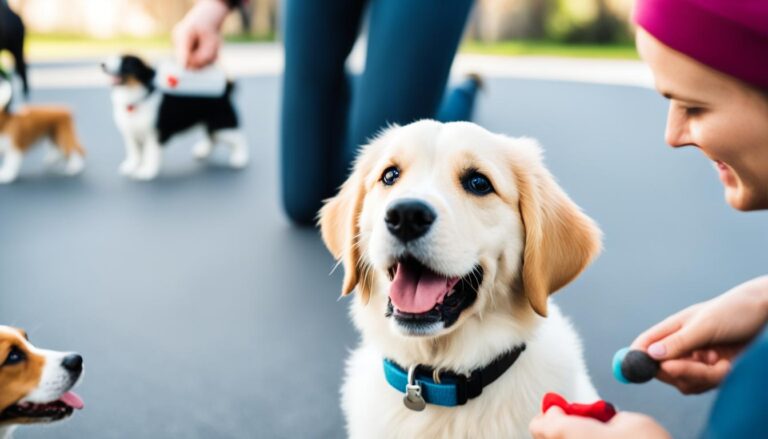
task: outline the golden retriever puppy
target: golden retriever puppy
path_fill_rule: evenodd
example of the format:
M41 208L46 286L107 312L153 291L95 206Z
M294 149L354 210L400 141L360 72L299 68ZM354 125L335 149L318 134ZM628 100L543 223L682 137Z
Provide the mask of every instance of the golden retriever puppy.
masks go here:
M428 120L386 130L361 151L351 176L322 209L320 223L325 244L345 268L342 295L356 290L350 314L362 334L361 344L349 357L342 393L342 404L350 438L529 438L528 425L546 392L555 391L573 401L589 403L599 399L584 365L579 337L548 297L575 278L600 253L600 229L565 194L542 163L541 150L534 140L496 135L470 122L444 123Z

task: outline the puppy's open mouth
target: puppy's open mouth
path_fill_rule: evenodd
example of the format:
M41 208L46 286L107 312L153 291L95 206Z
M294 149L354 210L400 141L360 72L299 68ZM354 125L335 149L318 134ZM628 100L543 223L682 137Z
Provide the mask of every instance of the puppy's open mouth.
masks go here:
M127 78L124 77L119 75L110 75L111 77L111 84L114 86L125 85L127 82Z
M447 328L457 321L461 313L473 304L477 297L477 291L483 280L483 270L479 265L462 277L446 276L438 273L414 258L408 257L397 262L389 271L392 280L386 316L393 317L398 324L409 333L415 335L426 335L436 329Z
M21 423L51 422L63 419L71 415L75 409L82 409L84 404L81 398L73 392L70 391L65 393L57 400L52 402L39 404L31 403L22 403L11 405L0 413L0 422L12 420L21 420Z

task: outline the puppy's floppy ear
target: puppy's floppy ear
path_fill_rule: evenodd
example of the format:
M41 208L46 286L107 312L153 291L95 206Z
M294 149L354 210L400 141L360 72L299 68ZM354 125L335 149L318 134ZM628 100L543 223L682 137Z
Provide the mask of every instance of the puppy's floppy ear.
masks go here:
M534 311L543 317L547 315L548 296L563 287L571 281L599 254L601 247L601 232L592 219L585 215L556 182L554 178L544 166L541 157L541 149L535 141L528 139L519 139L514 142L526 149L523 160L513 160L513 165L519 192L519 206L525 230L525 242L522 271L522 280L523 288Z
M359 233L359 217L365 195L365 189L358 172L354 172L343 185L339 193L334 197L328 200L320 212L320 222L322 238L329 250L337 260L342 261L344 268L344 277L342 291L342 295L346 295L352 292L359 280L361 269L359 265L360 255L359 245L357 241Z
M352 174L342 186L338 194L327 201L320 212L320 224L322 237L327 247L336 259L341 261L345 271L342 290L342 295L348 295L359 285L359 289L366 301L369 294L371 280L363 274L371 270L366 270L361 259L361 253L359 241L360 229L359 220L367 190L366 185L366 180L383 147L385 135L394 128L389 128L361 150L360 154L356 160Z

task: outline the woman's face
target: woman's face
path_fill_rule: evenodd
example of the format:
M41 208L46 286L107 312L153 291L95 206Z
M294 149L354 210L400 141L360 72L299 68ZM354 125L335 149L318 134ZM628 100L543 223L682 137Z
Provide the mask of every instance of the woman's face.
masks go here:
M657 90L670 100L665 138L672 147L692 146L697 147L711 160L725 188L726 201L735 208L743 211L768 208L768 96L740 81L706 66L664 45L640 28L636 40L639 53L653 71Z

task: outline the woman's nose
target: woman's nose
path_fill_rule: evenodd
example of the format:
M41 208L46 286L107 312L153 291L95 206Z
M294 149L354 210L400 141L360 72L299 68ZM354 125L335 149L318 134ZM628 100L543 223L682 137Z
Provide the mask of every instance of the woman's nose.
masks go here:
M665 140L667 144L673 147L680 147L692 145L693 141L691 137L687 120L680 113L680 111L674 108L671 104L668 112L667 123L665 133Z

